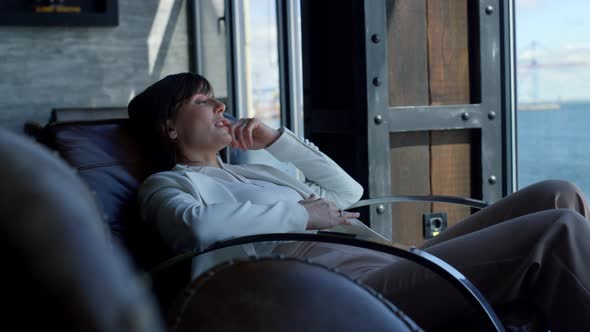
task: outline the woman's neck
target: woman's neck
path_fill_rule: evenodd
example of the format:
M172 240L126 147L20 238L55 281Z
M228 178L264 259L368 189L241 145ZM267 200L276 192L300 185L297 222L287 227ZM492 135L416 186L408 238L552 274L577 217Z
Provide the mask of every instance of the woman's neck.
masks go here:
M203 166L220 167L217 157L217 153L210 153L208 154L194 154L190 155L180 154L179 163L186 165L193 166Z

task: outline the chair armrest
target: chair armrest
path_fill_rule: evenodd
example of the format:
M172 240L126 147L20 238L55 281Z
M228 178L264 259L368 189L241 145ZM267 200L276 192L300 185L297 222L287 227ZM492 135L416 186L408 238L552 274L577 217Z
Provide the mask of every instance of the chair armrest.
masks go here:
M394 195L392 196L387 196L362 200L361 200L348 208L356 208L376 204L406 202L439 202L462 205L480 209L487 207L489 203L479 200L468 198L455 196L435 195L428 196L416 195Z
M150 272L152 274L156 273L185 260L213 251L229 247L251 243L274 241L308 241L333 243L356 246L357 247L379 251L407 259L420 265L436 273L451 283L460 293L466 297L468 301L475 305L484 316L489 319L495 331L505 331L499 319L489 303L477 288L460 272L450 265L439 258L426 252L413 247L408 250L394 246L353 238L320 234L298 233L270 233L239 237L217 242L206 249L202 251L187 251L166 261L159 265Z

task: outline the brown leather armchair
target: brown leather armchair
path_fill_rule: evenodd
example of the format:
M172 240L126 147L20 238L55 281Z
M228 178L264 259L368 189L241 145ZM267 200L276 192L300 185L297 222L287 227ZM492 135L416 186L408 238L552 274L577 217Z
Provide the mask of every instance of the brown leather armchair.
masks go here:
M0 226L4 241L0 242L0 252L3 258L2 289L4 306L8 312L3 323L23 331L43 329L65 331L143 332L174 331L305 331L326 330L353 331L422 331L412 321L390 303L371 290L334 271L300 260L280 258L257 258L227 263L188 283L188 271L165 269L168 274L187 274L153 281L164 292L152 294L147 272L153 263L173 254L160 245L155 234L141 232L134 209L135 189L150 168L142 168L139 157L133 154L133 143L125 133L125 121L108 121L52 124L39 131L38 139L56 149L75 169L71 167L49 150L27 138L0 129L0 205L4 214ZM326 309L326 305L334 305L347 302L346 308ZM163 322L167 311L167 327Z
M318 294L337 303L350 303L350 310L363 311L353 303L370 303L364 311L378 312L374 315L363 314L351 316L333 315L331 326L354 327L353 323L361 317L368 320L363 323L377 330L407 331L420 329L392 305L368 289L358 290L350 289L350 285L359 285L336 273L298 261L288 260L271 261L259 260L225 266L190 283L190 257L199 253L189 253L179 257L165 246L158 234L141 223L137 207L136 192L139 185L153 171L139 153L138 144L130 135L127 119L114 119L82 121L56 121L42 127L28 126L28 132L36 137L37 141L57 152L77 173L93 194L111 235L111 239L128 253L136 269L148 275L154 295L158 302L161 314L168 317L169 328L179 331L185 331L189 328L213 329L216 324L228 324L246 331L246 322L254 330L262 326L271 330L270 322L284 322L295 318L306 319L308 323L296 325L299 330L313 330L318 327L326 328L326 316L314 316L313 305L302 311L283 310L258 307L262 302L283 299L293 299L302 294ZM240 302L240 288L247 292L248 286L239 281L251 278L251 272L257 270L280 274L277 280L288 280L294 282L292 276L318 278L329 284L338 284L341 288L335 293L326 292L327 287L320 287L311 283L298 283L297 291L280 292L276 289L251 304L253 309L242 315L236 314L244 309L244 303ZM400 255L426 265L440 272L466 294L474 298L474 304L481 305L485 314L492 320L498 330L502 328L494 313L474 287L459 274L453 276L452 268L434 260L425 253L413 253L377 245L359 243L355 244ZM275 234L243 239L237 239L218 245L222 247L237 244L241 241L262 241L267 238L289 240L287 235ZM314 238L292 238L296 240L320 240L353 244L354 240L326 236ZM227 312L226 320L210 313L222 311ZM254 287L271 287L274 283L260 282ZM193 317L218 317L214 322ZM418 197L402 197L401 200L422 200ZM284 323L282 330L288 330L295 325ZM268 315L276 315L280 320L267 320ZM318 300L315 307L318 311L322 306ZM223 325L223 330L230 330L230 325ZM280 325L274 325L273 329L278 329ZM230 308L236 312L232 316Z

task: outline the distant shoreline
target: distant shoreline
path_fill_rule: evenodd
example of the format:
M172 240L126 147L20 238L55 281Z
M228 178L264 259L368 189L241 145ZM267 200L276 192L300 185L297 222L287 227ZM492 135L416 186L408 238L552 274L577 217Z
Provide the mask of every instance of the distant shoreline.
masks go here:
M567 106L582 105L586 105L584 106L590 105L590 100L570 100L568 101L549 101L531 102L527 102L519 103L516 108L519 111L547 111L560 110Z
M520 111L543 111L556 110L560 110L561 108L561 104L559 103L531 103L529 104L520 104L517 106L517 110Z

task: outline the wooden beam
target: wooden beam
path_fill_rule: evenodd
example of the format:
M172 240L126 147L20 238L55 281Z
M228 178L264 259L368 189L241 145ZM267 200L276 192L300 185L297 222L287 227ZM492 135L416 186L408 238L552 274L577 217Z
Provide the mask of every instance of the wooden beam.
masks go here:
M428 105L428 76L426 4L426 0L396 0L387 2L388 59L389 77L389 105L394 106L419 106Z
M464 104L470 102L468 31L468 23L467 0L428 0L427 4L428 20L428 47L430 99L432 105L449 104Z
M428 45L430 101L432 105L466 104L470 103L469 59L468 30L468 17L467 0L428 0L427 4L428 26ZM471 133L468 129L454 131L432 131L431 136L431 191L433 195L451 195L472 197L471 184L472 179L471 160ZM450 226L470 214L470 209L446 204L434 203L432 207L433 212L447 211Z
M471 149L472 139L471 130L456 130L452 131L431 131L431 190L433 195L448 195L466 197L472 197L472 186ZM449 227L455 224L462 219L471 214L471 208L442 203L432 203L432 212L446 212L448 217L448 223Z
M405 106L428 105L429 101L428 82L428 76L426 6L426 0L396 0L387 2L388 59L389 77L389 105L394 106ZM411 195L430 195L430 138L428 132L413 132L411 133L391 133L390 138L390 150L391 182L392 194ZM430 203L401 203L392 206L392 240L406 244L417 245L423 243L422 215L430 212Z
M428 132L409 132L407 133L391 133L390 138L391 180L392 195L430 195L430 153L429 148L430 140ZM393 215L392 226L392 241L410 245L420 245L423 241L423 227L422 222L423 214L431 212L431 203L397 203L392 208Z

